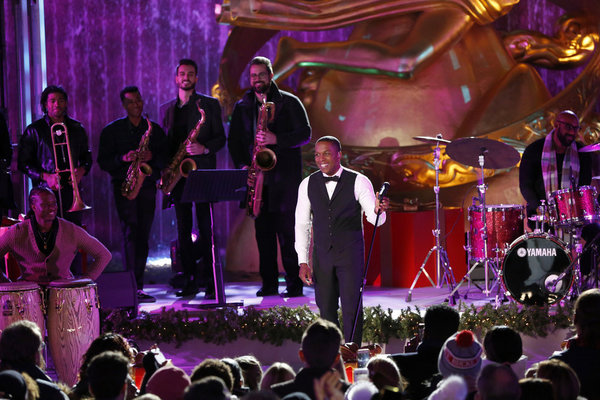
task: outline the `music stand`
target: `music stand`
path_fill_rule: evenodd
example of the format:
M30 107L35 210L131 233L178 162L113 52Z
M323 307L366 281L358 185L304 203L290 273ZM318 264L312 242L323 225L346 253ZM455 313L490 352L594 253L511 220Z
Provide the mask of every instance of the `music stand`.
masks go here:
M230 201L241 201L245 198L247 182L247 170L218 170L210 169L208 170L197 170L191 171L185 184L181 200L183 202L202 202L211 203L211 214L212 212L212 204L219 202ZM224 289L222 265L218 256L218 252L215 252L215 235L213 231L212 235L213 267L213 271L216 299L216 303L206 304L187 304L184 306L203 309L204 308L235 307L243 306L243 302L227 303Z

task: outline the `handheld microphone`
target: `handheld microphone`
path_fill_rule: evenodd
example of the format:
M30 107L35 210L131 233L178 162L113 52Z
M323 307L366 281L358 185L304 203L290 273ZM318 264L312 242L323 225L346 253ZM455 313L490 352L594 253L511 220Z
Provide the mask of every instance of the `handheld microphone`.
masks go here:
M388 191L390 187L390 183L388 182L384 182L381 188L378 193L379 200L380 199L382 199L385 195L386 197L387 191Z

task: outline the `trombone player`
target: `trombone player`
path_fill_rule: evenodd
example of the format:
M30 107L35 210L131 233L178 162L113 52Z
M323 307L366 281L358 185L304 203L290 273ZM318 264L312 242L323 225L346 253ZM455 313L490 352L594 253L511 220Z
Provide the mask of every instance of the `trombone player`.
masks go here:
M26 128L20 139L18 147L18 169L31 178L33 187L41 186L50 187L60 201L59 208L59 216L81 226L81 209L87 208L81 200L77 188L83 176L89 172L92 164L92 157L89 149L87 133L80 122L69 117L67 113L68 105L68 94L62 86L48 86L41 94L40 104L44 115ZM68 133L68 145L53 146L51 127L57 123L64 124ZM82 205L78 207L73 207L78 200ZM57 169L62 171L69 170L69 172L56 173ZM68 212L72 207L76 211Z

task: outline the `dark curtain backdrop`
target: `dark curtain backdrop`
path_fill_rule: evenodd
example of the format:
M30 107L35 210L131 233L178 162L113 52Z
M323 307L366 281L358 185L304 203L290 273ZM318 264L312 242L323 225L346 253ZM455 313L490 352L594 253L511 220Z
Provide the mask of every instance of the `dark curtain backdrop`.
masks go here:
M95 161L100 130L109 122L124 115L118 95L120 89L127 85L138 85L145 100L145 109L153 120L158 120L159 105L175 96L174 69L179 58L188 57L195 59L199 65L198 91L208 93L217 80L221 51L226 43L229 27L217 24L214 16L215 0L105 0L45 0L45 10L48 84L60 84L69 92L69 112L71 116L83 122L88 131ZM88 229L108 246L120 263L121 235L108 176L94 164L90 176L84 178L83 197L94 208L85 218ZM545 0L522 0L509 15L496 22L498 30L533 29L553 35L554 24L562 10ZM151 240L151 255L167 255L168 244L176 235L173 210L163 211L158 207ZM314 41L344 40L349 29L309 33L295 32L282 32L260 50L260 54L274 58L278 38L284 33L301 40ZM222 253L234 219L240 212L234 204L218 206L215 211L217 240ZM559 72L540 71L551 92L556 94L576 76L575 71ZM224 149L218 156L219 168L232 167L228 154ZM18 90L12 86L6 98L18 99ZM14 53L14 44L8 40L8 54ZM13 141L17 140L17 132L12 131ZM14 65L14 61L7 60L9 65Z

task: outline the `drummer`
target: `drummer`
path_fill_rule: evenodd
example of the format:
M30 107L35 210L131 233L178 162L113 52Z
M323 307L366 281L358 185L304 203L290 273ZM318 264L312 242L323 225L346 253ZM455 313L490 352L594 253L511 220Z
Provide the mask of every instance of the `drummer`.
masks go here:
M39 187L31 190L29 197L30 211L24 221L13 226L0 237L0 257L10 252L15 258L20 267L21 275L19 279L43 284L58 279L73 279L70 266L77 252L81 249L94 259L88 266L83 278L90 278L94 280L99 276L111 259L111 254L106 247L82 228L57 216L57 202L54 193L49 188ZM0 274L0 280L9 281L2 270Z
M572 111L566 110L559 113L556 117L552 131L547 136L528 145L522 156L519 174L519 181L520 191L527 203L527 213L528 217L536 215L542 199L547 201L546 195L562 189L575 188L590 184L592 179L592 159L591 154L577 151L584 145L576 141L580 128L578 116ZM593 239L600 230L599 224L593 223L583 227L581 236L587 242ZM585 275L589 273L590 265L582 259L581 272ZM529 219L528 224L531 229L535 229L535 221Z

